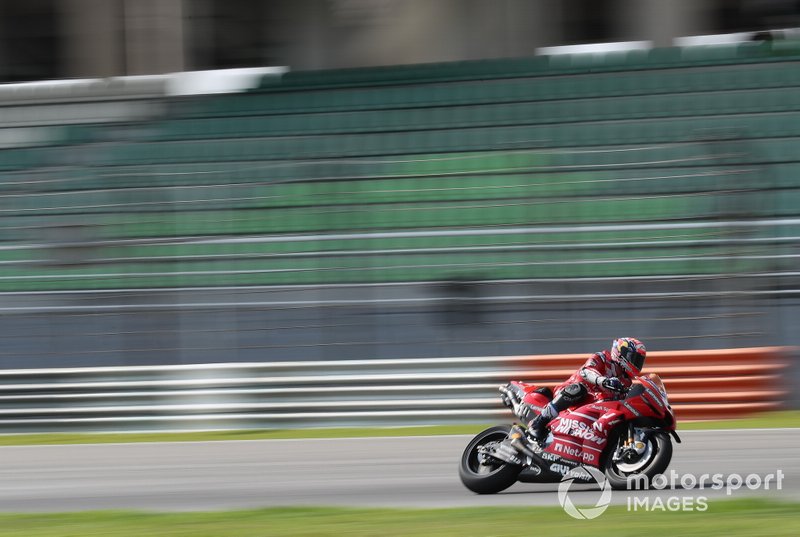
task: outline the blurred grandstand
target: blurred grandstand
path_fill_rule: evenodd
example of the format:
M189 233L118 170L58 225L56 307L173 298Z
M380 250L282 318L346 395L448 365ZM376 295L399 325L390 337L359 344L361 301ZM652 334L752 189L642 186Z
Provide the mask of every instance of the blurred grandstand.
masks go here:
M22 367L320 359L505 355L592 351L615 335L633 333L658 350L798 344L789 320L796 309L799 219L800 45L790 40L645 50L263 75L256 87L238 94L170 96L170 77L138 77L1 88L0 248L0 338L3 367Z

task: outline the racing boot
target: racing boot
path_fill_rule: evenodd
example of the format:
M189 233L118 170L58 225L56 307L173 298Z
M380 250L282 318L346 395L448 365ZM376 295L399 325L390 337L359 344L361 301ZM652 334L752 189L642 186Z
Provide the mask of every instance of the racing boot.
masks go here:
M542 410L543 411L532 420L531 420L528 426L528 431L533 440L541 444L547 437L549 432L546 424L558 415L558 411L552 403L550 403Z

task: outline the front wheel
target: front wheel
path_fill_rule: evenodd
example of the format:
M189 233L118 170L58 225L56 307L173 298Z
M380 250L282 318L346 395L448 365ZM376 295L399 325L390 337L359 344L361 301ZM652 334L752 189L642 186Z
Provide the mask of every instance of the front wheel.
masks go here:
M494 494L506 489L515 483L522 469L521 466L506 463L480 453L479 448L504 441L507 437L511 427L507 425L498 425L485 430L477 435L468 445L462 455L459 467L459 475L462 482L469 490L479 494Z
M646 483L651 483L655 475L662 474L666 469L671 461L673 449L672 442L667 432L658 430L645 435L640 441L645 445L637 452L630 451L625 457L620 457L625 449L621 445L620 439L625 435L621 432L610 439L615 447L613 451L607 456L604 470L607 479L614 490L624 490L628 488L628 480L638 475L646 476Z

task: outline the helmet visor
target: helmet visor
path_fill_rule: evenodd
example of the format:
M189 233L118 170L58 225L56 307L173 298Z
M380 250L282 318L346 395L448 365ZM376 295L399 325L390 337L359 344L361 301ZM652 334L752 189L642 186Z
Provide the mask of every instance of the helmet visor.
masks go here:
M645 360L645 356L632 349L627 354L625 358L630 364L638 370L641 371L643 368Z

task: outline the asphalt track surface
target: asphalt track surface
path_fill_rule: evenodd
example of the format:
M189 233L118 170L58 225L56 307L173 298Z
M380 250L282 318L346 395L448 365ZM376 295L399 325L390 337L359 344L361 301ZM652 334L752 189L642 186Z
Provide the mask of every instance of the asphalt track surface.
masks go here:
M2 447L0 451L0 511L24 512L123 509L174 511L309 505L413 507L558 505L557 484L516 484L505 492L491 496L477 496L464 488L457 477L457 461L470 436L438 436L430 437L237 441ZM776 492L774 479L770 491L749 491L746 486L731 492L732 499L765 493L789 500L800 500L800 429L776 429L772 430L684 431L682 444L676 445L671 468L682 474L757 474L762 477L782 470L782 489ZM638 497L691 497L726 498L726 490L686 489L637 492ZM569 497L578 505L593 505L599 496L598 488L584 485L572 487ZM613 503L627 503L628 492L614 492Z

